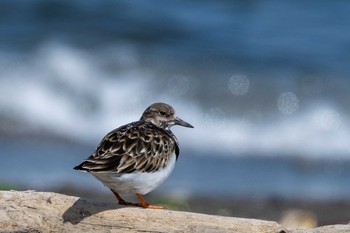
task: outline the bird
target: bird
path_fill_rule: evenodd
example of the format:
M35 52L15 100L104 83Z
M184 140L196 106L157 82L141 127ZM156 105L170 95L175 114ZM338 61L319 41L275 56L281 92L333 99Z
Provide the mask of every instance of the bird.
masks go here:
M109 188L117 199L119 205L133 206L156 209L163 209L163 206L151 205L141 196L152 191L161 185L169 176L173 170L180 153L179 144L178 140L169 128L175 125L191 128L195 127L176 116L174 108L168 104L164 103L153 103L143 113L139 121L132 122L115 129L110 132L102 139L94 153L73 169L92 174L96 178ZM136 203L125 201L119 194L136 194L140 202Z

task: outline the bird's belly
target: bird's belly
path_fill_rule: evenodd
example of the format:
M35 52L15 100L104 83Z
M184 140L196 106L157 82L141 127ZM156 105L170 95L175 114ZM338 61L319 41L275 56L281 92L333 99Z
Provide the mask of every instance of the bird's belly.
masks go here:
M168 166L161 170L154 172L149 173L143 172L137 172L120 174L110 173L95 173L91 172L97 179L101 181L104 185L118 193L125 194L129 193L133 193L146 194L152 191L161 185L168 177L172 171L174 167L176 162L176 157L174 153L169 162Z

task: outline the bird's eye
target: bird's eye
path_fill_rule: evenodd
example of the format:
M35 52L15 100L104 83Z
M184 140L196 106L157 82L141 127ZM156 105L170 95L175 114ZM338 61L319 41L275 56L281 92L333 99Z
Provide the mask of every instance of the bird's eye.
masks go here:
M158 111L160 112L160 114L164 116L165 114L166 116L166 111L162 110Z

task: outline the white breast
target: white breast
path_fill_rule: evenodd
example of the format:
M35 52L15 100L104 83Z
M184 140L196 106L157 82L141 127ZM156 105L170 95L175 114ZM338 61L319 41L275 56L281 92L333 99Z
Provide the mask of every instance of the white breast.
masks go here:
M158 187L167 179L174 168L176 161L176 157L175 152L171 157L168 165L163 169L152 173L138 172L120 174L110 173L95 173L91 172L97 179L101 181L104 185L118 193L125 194L129 193L133 193L146 194L152 191Z

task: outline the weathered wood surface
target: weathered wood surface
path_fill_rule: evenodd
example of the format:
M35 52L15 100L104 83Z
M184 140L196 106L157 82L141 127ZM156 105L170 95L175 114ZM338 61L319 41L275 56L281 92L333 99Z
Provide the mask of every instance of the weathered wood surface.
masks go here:
M252 219L235 218L167 210L157 210L128 207L123 207L116 204L106 203L99 203L84 199L55 193L28 191L23 192L13 191L0 191L0 232L114 232L209 232L218 232L223 233L227 232L252 233L270 233L293 232L299 233L304 232L310 233L323 232L350 232L350 225L338 225L302 231L288 231L282 228L279 224L275 222Z

